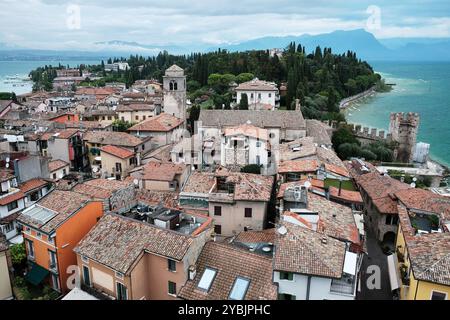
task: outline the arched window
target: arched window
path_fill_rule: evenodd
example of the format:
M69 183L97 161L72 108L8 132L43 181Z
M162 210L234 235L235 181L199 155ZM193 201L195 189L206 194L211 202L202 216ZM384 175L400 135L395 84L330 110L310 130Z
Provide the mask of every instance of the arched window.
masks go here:
M177 91L178 89L178 84L176 81L174 84L174 90Z
M169 90L172 91L174 90L174 84L172 80L169 85Z

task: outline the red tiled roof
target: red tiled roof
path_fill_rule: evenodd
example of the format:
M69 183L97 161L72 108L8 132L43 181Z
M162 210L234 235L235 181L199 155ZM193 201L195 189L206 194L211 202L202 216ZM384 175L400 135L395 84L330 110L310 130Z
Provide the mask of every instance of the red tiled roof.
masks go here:
M238 242L247 243L274 243L275 239L275 229L271 228L273 229L269 229L261 231L250 231L242 232L238 234L234 241Z
M316 179L304 179L302 180L286 183L281 184L277 195L278 198L283 198L286 190L291 187L298 186L302 186L308 181L310 182L313 188L321 192L324 192L325 184L324 186L324 181Z
M186 168L186 165L179 165L171 163L150 162L143 167L142 175L142 179L144 180L167 181L171 182L175 179L176 175L181 175Z
M402 190L409 189L410 187L409 185L401 182L388 176L384 176L377 172L372 172L360 176L356 176L355 180L362 190L367 193L367 194L377 208L380 213L389 214L397 214L397 203L390 196L390 195Z
M350 177L350 174L347 169L336 165L330 164L325 163L325 169L330 172L335 173L341 176L346 177Z
M330 195L333 198L341 199L349 202L361 204L363 203L363 200L361 195L359 191L351 191L343 189L342 188L340 196L339 194L339 188L338 188L331 186L329 187Z
M109 145L102 147L100 150L107 153L120 158L122 159L126 159L134 156L136 154L135 153L127 149L110 145Z
M58 159L59 160L54 160L49 162L49 171L52 172L53 172L59 169L63 168L67 166L70 166L70 164L62 160Z
M296 160L292 161L285 161L281 162L277 171L281 174L285 173L300 172L306 172L304 173L312 172L316 172L319 168L319 164L317 160Z
M439 195L427 190L419 189L406 189L395 193L395 195L407 208L436 213L441 214L441 213L449 219L450 219L450 198Z
M27 181L20 186L20 190L24 193L46 186L48 183L47 181L42 179L36 178L37 179L32 179Z
M180 126L184 121L171 115L166 113L163 113L155 117L153 117L134 126L128 129L128 131L144 131L165 132L170 131Z
M344 260L346 250L345 243L318 232L289 223L285 222L283 223L287 230L286 234L282 235L277 232L276 235L274 260L273 269L279 271L291 272L325 277L330 278L341 278L343 270Z
M214 242L207 242L203 248L197 261L196 266L197 272L194 280L188 280L185 285L181 288L179 295L181 298L189 300L227 300L237 277L242 277L250 280L249 286L243 300L277 300L277 287L273 284L272 277L272 259L225 244ZM198 289L198 284L206 268L211 268L218 271L214 279L208 292Z
M21 191L19 191L12 194L2 198L0 198L0 205L2 205L3 206L15 201L16 201L25 197L25 194Z
M0 181L2 182L10 180L14 178L15 176L13 171L12 170L2 169L0 171Z
M268 141L269 137L268 130L254 126L250 124L245 124L237 126L226 128L224 134L225 132L225 136L229 136L242 135L257 138L264 141Z

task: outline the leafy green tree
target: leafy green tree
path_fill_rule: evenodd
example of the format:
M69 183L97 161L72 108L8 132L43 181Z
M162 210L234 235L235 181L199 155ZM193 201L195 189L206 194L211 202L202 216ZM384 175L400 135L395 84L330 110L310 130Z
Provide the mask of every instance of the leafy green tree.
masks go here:
M137 123L116 119L112 124L114 131L123 132L125 132L130 128L136 124Z
M10 251L12 262L15 265L22 265L25 261L26 263L26 250L24 245L22 244L16 244L10 247Z
M248 98L247 93L246 95L245 93L241 95L241 99L239 105L239 109L242 110L248 110L249 108Z
M254 79L255 77L253 73L241 73L236 77L236 81L238 84L250 81Z
M342 143L337 149L337 153L340 158L344 160L348 159L352 157L359 157L362 151L361 147L358 144L354 143Z
M348 144L355 144L359 147L360 143L357 138L353 135L352 131L347 127L349 126L342 126L337 130L335 131L332 137L332 142L335 149L336 150L338 150L340 145L347 143Z

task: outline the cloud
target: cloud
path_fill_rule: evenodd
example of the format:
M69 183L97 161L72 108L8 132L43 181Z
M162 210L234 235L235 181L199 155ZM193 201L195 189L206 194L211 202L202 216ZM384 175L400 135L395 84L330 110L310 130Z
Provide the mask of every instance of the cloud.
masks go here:
M20 46L47 49L65 49L69 48L90 49L95 42L113 40L134 41L139 43L160 45L169 44L191 45L201 43L219 44L224 43L234 43L266 36L300 35L306 33L315 34L340 30L346 30L366 27L370 14L365 11L369 6L373 5L380 9L381 27L370 31L380 38L405 37L450 37L450 3L444 0L424 1L416 0L402 1L372 0L325 1L281 0L276 1L256 0L227 1L223 0L135 0L75 0L71 1L51 0L0 0L0 41L13 43ZM74 12L67 13L68 6L76 4L80 9L80 28L68 28L68 19L74 19Z

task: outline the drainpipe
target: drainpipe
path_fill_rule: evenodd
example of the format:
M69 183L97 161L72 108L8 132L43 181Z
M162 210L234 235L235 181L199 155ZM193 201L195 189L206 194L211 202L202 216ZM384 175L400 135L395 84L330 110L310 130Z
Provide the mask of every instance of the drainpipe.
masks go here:
M310 300L310 292L311 280L311 276L308 276L307 283L307 289L306 296L306 300Z

